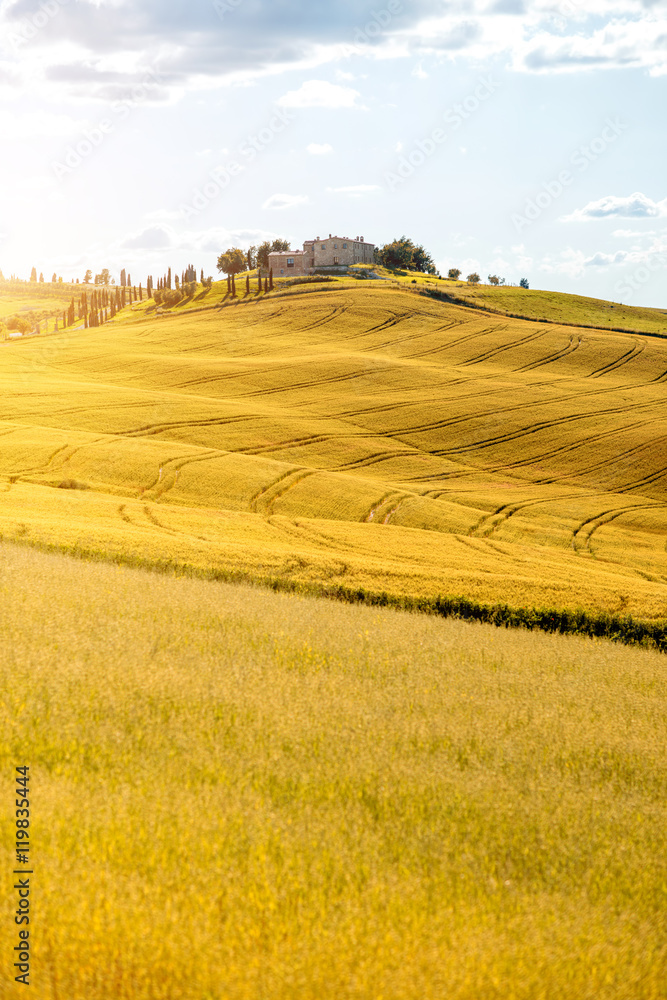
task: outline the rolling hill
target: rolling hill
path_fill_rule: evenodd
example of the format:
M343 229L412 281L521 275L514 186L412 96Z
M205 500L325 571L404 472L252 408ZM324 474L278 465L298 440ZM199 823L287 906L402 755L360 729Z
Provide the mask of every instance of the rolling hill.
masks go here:
M415 294L409 283L345 281L319 286L296 286L188 312L160 312L145 303L103 327L0 344L0 384L4 403L0 428L0 529L5 537L99 556L188 569L194 572L421 597L457 593L478 601L620 613L651 619L667 618L667 422L664 405L667 379L667 339L655 333L625 333L504 317Z

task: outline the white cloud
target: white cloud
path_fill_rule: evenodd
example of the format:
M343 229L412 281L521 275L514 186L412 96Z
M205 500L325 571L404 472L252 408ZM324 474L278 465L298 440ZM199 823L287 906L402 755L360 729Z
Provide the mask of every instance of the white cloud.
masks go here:
M564 217L563 221L584 221L611 218L626 218L637 219L663 217L667 217L667 199L657 203L639 191L631 195L626 197L610 195L576 210L571 215Z
M381 190L380 186L376 185L361 184L357 185L353 185L337 187L327 187L326 192L344 194L354 197L361 196Z
M262 209L280 210L292 208L298 205L307 203L309 198L305 195L293 195L281 193L276 193L268 198L262 205Z
M321 144L315 143L310 143L307 147L308 153L312 155L326 155L333 152L333 147L328 143Z
M361 105L357 104L357 100L360 96L359 92L349 87L342 86L321 80L310 80L303 83L298 90L290 91L278 99L277 104L286 107L297 107L301 108L320 107L335 109L343 108L364 109Z

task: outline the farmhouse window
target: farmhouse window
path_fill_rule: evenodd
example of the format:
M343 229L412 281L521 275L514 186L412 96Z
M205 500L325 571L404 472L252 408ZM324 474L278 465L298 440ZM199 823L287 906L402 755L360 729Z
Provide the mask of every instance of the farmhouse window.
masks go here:
M288 268L290 267L294 267L294 258L287 258L287 259L286 263Z
M347 249L347 243L343 243L342 246L343 249Z
M334 256L333 260L334 264L335 265L339 264L339 258L338 256Z

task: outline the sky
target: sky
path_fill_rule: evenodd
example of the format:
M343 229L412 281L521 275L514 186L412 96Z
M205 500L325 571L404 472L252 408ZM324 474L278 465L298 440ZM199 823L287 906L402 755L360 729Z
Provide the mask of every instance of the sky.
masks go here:
M532 286L667 309L667 0L187 0L0 0L0 270L27 279L31 269L72 279L109 267L117 281L122 267L137 281L191 264L214 277L219 253L280 237L297 249L306 240L335 234L382 244L404 235L428 249L442 274L453 267Z

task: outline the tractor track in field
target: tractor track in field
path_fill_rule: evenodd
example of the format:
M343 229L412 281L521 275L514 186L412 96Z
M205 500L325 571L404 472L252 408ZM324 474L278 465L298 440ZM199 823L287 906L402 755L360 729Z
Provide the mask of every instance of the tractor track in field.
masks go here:
M582 342L582 338L574 334L570 336L568 345L565 348L555 352L538 361L529 363L517 369L513 369L513 373L528 371L550 364L572 354L578 349Z
M507 344L501 345L465 361L459 362L463 368L471 365L482 364L497 357L497 356L510 350L523 347L545 336L547 331L541 330ZM507 326L498 328L497 332L500 333L507 329Z
M403 501L410 495L404 491L390 490L385 493L380 500L374 503L370 508L366 516L362 518L362 523L379 523L388 524L390 518L398 509ZM391 504L396 504L392 509ZM384 508L390 508L388 511Z
M406 356L410 360L423 357L446 350L448 350L482 336L497 332L498 328L496 325L491 327L487 327L465 335L457 339L430 349ZM462 323L453 325L465 326L466 324ZM447 326L440 329L447 329ZM438 330L431 332L436 333Z
M430 450L430 454L444 457L451 455L482 449L512 442L536 433L578 421L598 418L604 415L623 413L630 410L637 411L652 407L654 403L646 403L634 406L630 404L620 407L613 407L597 411L596 413L572 414L550 420L540 421L523 428L453 448ZM415 431L408 430L399 433L415 433ZM401 440L397 436L395 440ZM503 463L505 467L508 463Z
M258 419L253 415L244 416L207 418L191 420L171 421L145 425L141 427L115 433L114 437L129 438L143 438L157 435L163 432L179 428L187 428L217 426L223 426Z
M576 472L559 474L555 476L545 477L532 481L537 485L549 485L553 483L577 476L586 475L613 464L655 444L655 440L634 445L615 454L610 458L602 459L585 468L577 469ZM575 448L594 443L624 431L632 430L655 423L653 419L638 422L638 423L617 428L581 440L571 445L562 446L554 452L537 457L534 461L540 461L556 454L574 450ZM507 468L516 468L521 465L532 464L530 461L521 463L514 463ZM663 436L657 440L666 440ZM619 492L617 489L612 492Z
M209 543L211 539L178 529L172 528L164 524L151 509L148 504L144 504L142 508L142 512L145 518L144 521L133 520L128 513L126 504L121 504L118 508L118 513L123 522L142 531L148 529L162 536L166 534L171 537L179 537L189 539L193 538L200 541Z
M283 515L270 515L267 522L273 527L279 530L293 538L295 537L302 542L309 542L318 546L323 549L334 550L340 554L340 546L332 541L327 540L313 531L306 529L295 520L291 520Z
M640 510L660 509L665 511L665 504L657 502L649 504L642 504L611 508L581 522L572 534L572 547L577 555L586 550L589 554L594 555L591 546L592 538L597 531L623 515Z
M224 457L230 453L216 449L207 451L203 454L191 456L185 455L165 460L159 468L158 477L148 486L141 491L141 496L156 502L173 489L177 482L180 474L183 469L191 465ZM150 498L146 495L150 493L154 494Z
M248 510L255 513L263 513L265 517L273 514L275 503L289 491L303 480L326 470L312 469L301 467L296 467L282 474L270 484L259 491L248 501ZM267 503L263 512L259 508L260 504Z
M293 333L300 333L320 328L327 325L335 320L348 311L348 306L333 306L325 315L303 327L293 327Z
M248 398L271 395L278 393L286 393L349 381L367 377L378 376L378 371L371 369L365 369L345 374L320 378L287 385L283 385L270 388L253 390L235 394L234 399Z
M469 536L485 538L494 533L512 517L528 508L542 504L550 504L581 499L581 493L556 497L550 497L536 498L503 504L491 513L483 516L470 530Z
M643 341L638 344L636 344L619 358L593 371L586 377L591 378L599 378L616 370L626 365L637 357L642 354L646 347L646 342Z
M409 450L387 450L374 453L363 458L345 464L337 467L334 471L344 473L367 467L376 464L395 458L420 457L423 453L416 449Z
M662 468L639 479L616 488L614 492L624 494L651 485L655 482L667 476L667 466Z

